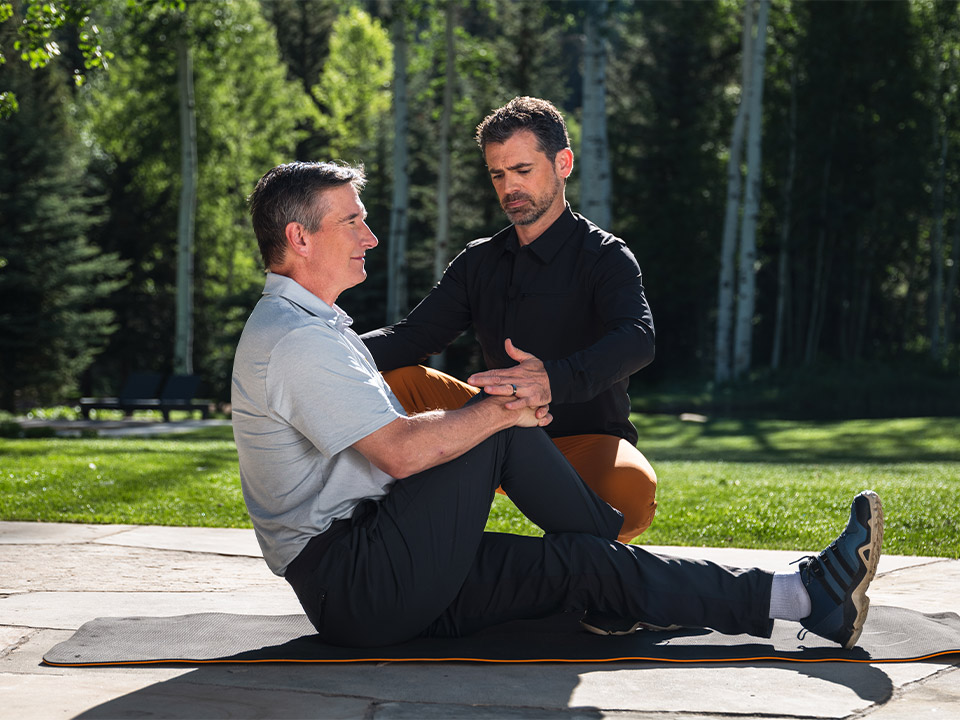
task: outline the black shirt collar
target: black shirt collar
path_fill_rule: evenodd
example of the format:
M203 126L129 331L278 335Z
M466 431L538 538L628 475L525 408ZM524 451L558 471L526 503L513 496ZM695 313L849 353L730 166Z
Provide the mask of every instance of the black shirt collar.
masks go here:
M566 241L573 235L578 225L578 221L567 202L564 210L554 223L537 238L527 246L534 255L542 262L546 264L552 261ZM514 253L518 253L520 246L515 227L511 226L504 247Z

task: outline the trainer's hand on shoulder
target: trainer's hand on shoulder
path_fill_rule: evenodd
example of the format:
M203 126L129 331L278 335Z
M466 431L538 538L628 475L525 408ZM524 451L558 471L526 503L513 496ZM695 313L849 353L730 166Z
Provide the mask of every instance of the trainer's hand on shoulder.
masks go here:
M542 361L533 355L516 348L508 337L504 343L507 354L519 364L512 367L486 371L473 374L467 379L468 383L484 390L488 395L512 398L505 407L512 410L523 408L534 408L543 413L540 419L550 416L548 408L552 398L550 387L549 378Z

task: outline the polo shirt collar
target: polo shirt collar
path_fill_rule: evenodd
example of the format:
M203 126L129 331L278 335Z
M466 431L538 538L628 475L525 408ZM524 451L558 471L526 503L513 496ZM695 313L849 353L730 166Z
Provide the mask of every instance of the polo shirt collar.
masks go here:
M552 261L568 238L572 236L577 226L578 222L571 209L568 202L564 210L554 223L537 238L527 246L534 255L545 264ZM520 247L516 232L515 226L511 226L511 235L507 244L508 248L515 252L519 251Z
M353 319L335 304L330 306L291 278L267 271L263 295L271 295L282 297L323 321L333 328L341 332L352 325Z

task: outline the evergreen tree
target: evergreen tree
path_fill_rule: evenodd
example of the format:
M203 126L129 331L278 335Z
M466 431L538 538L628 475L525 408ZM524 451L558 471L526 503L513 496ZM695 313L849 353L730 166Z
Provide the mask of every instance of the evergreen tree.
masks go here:
M11 411L40 404L66 402L77 395L79 379L100 351L115 328L113 313L104 307L104 300L122 286L118 279L126 266L115 253L104 253L86 237L99 223L98 199L88 194L87 167L88 152L68 116L68 78L55 66L33 71L18 63L0 67L0 83L16 92L20 110L0 124L0 407Z
M180 187L180 153L176 39L184 33L190 41L194 59L198 160L194 305L194 367L207 382L209 394L225 400L229 393L229 376L236 340L262 286L262 268L244 201L260 175L277 163L291 160L299 137L296 126L310 111L309 97L287 78L272 30L255 0L239 0L229 3L187 3L185 13L158 7L119 20L105 31L117 53L110 74L96 78L86 106L91 130L104 152L97 168L110 192L110 219L103 232L105 244L133 261L129 288L117 309L122 331L115 336L109 363L98 364L98 373L109 376L135 369L170 371L173 347L177 210Z

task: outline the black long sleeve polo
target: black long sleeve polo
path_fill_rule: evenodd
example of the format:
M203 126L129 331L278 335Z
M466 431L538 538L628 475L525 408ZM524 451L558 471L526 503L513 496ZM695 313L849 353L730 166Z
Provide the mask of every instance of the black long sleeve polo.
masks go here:
M521 247L512 225L492 237L473 241L451 262L440 281L406 319L394 325L366 333L362 337L382 371L424 362L428 355L439 353L472 325L489 369L516 365L506 353L503 340L510 337L516 347L542 359L549 377L554 421L545 429L553 437L584 434L609 434L637 442L637 432L629 420L630 404L627 388L629 376L651 362L654 356L654 327L637 260L624 242L567 208L554 224L532 243Z

